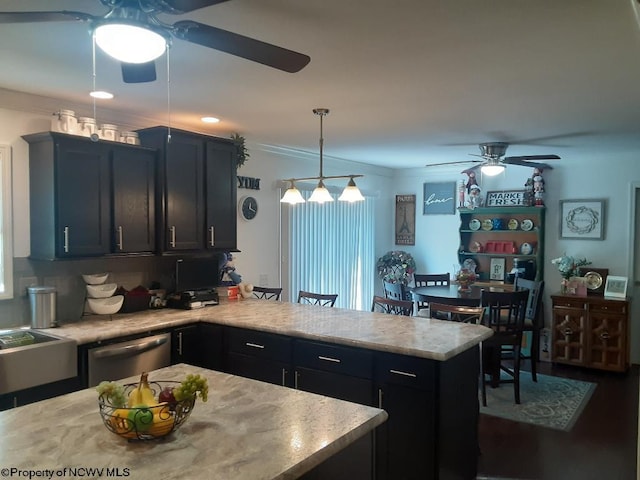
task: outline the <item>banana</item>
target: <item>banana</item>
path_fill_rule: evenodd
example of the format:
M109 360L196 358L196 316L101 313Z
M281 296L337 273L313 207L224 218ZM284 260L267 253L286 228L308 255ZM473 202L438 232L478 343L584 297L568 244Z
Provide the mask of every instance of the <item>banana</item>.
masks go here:
M156 405L158 402L155 397L153 391L150 387L148 381L148 376L146 372L141 375L141 381L139 387L140 391L140 395L142 403L149 406Z
M134 407L142 405L149 406L157 404L157 402L151 389L148 383L148 374L144 371L141 375L139 384L130 393L128 399L128 407Z

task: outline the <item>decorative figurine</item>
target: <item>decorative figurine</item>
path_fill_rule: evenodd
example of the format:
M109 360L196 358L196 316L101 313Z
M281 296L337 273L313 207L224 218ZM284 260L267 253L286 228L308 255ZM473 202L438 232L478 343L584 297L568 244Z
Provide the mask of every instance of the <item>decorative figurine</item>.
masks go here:
M464 208L465 204L465 184L464 180L460 180L459 188L458 193L459 193L458 206L460 208Z
M525 190L525 206L532 206L534 203L534 185L533 178L527 178L525 185L524 184Z
M467 204L468 208L473 209L477 208L482 206L483 199L481 193L481 188L476 184L470 187L469 197Z
M544 206L543 195L544 197L544 180L542 176L542 169L538 167L534 168L532 179L533 179L534 203L535 207L540 207Z

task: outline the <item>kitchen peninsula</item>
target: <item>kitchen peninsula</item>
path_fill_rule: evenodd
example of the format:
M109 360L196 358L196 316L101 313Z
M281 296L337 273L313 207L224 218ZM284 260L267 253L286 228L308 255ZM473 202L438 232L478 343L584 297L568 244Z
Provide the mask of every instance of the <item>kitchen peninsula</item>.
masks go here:
M68 472L64 475L53 474L44 478L78 478L127 477L139 480L176 479L274 480L298 478L386 420L387 415L383 410L299 391L183 364L150 372L150 380L184 380L189 372L207 377L210 397L206 403L198 399L191 415L184 424L166 438L145 442L129 442L106 429L98 412L97 392L91 388L0 413L0 429L3 433L0 463L4 476L28 477L28 471ZM4 475L13 468L18 469L22 474ZM136 382L137 378L130 378L127 383ZM80 473L72 474L70 469L75 469Z
M374 449L375 478L392 480L397 478L446 479L475 479L477 456L479 343L493 334L487 327L415 317L400 317L385 314L252 299L233 302L223 300L220 305L191 311L165 309L103 317L88 317L52 330L55 334L75 339L79 345L81 358L83 346L127 336L163 331L177 332L186 328L207 327L196 331L196 348L213 355L219 350L221 370L237 375L250 377L384 409L390 418L377 429L369 450ZM188 347L180 336L181 350Z

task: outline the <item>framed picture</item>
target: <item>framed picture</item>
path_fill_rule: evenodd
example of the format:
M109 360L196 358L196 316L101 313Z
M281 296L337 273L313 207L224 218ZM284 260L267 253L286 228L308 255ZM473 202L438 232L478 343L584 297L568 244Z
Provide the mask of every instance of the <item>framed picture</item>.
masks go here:
M605 209L606 201L603 199L587 199L583 200L560 200L560 238L577 239L603 240L605 233Z
M424 183L423 215L436 214L446 214L451 215L455 214L456 182L440 182L436 183Z
M491 258L490 263L490 280L495 280L504 281L505 277L505 258Z
M526 190L514 190L510 191L491 191L487 192L485 204L486 207L506 207L525 206L529 206L527 194Z
M626 295L628 279L627 277L615 276L609 275L606 280L604 295L606 297L619 298L623 299L626 298Z
M395 245L415 245L415 226L416 204L416 195L396 195L395 229Z

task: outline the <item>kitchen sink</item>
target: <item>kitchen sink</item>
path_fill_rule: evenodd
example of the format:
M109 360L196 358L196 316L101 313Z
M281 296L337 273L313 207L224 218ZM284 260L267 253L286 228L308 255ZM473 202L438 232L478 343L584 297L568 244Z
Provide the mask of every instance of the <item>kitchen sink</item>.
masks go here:
M77 376L77 345L75 341L44 332L33 330L12 330L8 331L0 331L0 395Z

